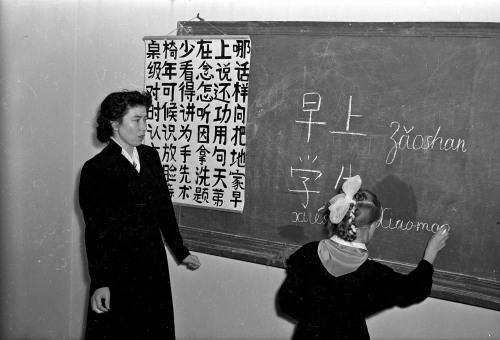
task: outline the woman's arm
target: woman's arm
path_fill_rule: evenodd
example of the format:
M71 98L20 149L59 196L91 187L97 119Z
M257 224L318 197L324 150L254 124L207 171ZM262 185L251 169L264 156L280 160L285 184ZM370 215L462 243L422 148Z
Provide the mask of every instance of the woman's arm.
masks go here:
M112 233L112 226L117 223L117 218L116 213L109 208L109 202L106 194L100 179L100 173L93 164L87 162L82 169L79 188L79 200L85 222L85 244L88 261L89 271L92 281L92 286L96 288L105 287L109 287L113 277L113 261L114 241Z
M157 151L149 148L151 160L158 180L162 189L162 195L163 199L161 209L161 214L160 229L168 246L179 263L183 263L191 255L187 247L184 246L183 240L179 230L178 225L169 192L167 180L166 180L160 158ZM191 261L189 260L184 264L188 265ZM189 266L193 269L197 269L196 268Z

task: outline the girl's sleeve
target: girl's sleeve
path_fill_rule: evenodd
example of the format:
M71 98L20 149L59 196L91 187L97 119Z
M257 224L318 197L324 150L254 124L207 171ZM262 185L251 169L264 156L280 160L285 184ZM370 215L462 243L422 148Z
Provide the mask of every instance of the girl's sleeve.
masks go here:
M112 233L113 225L116 225L118 217L116 212L112 210L106 197L107 195L100 180L100 175L96 168L87 162L82 169L79 187L79 201L83 214L85 222L85 244L89 268L89 272L92 282L92 286L96 288L107 287L111 286L116 261L114 253L115 253L114 240Z
M286 278L279 290L277 296L277 301L280 311L294 319L297 320L303 319L307 310L306 299L309 284L307 279L308 277L306 270L308 266L304 264L305 260L303 249L300 249L292 254L286 262L287 268L286 270L287 274Z
M179 231L178 225L169 192L167 180L166 180L160 158L156 150L153 150L152 154L154 165L157 170L156 172L159 179L162 190L163 203L161 209L161 220L160 229L165 241L175 257L178 263L181 263L190 253L187 247L184 245L182 237Z
M427 298L431 292L432 287L433 265L422 259L417 267L408 274L404 274L396 272L391 268L375 261L376 266L373 275L373 283L371 286L371 291L367 305L369 308L367 314L372 314L386 308L397 306L403 307L420 302Z

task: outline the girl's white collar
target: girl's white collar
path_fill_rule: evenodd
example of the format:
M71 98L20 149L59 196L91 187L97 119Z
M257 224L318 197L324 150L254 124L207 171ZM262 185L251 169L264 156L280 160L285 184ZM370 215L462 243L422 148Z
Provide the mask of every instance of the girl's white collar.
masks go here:
M340 238L336 235L334 235L329 239L331 240L342 245L348 246L351 247L358 248L366 250L368 249L364 243L356 242L348 242Z

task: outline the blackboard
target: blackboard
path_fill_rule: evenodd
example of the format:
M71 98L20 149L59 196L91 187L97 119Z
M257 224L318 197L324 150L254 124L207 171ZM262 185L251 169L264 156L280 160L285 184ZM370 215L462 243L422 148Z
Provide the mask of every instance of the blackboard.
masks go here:
M345 176L360 174L364 187L376 193L384 208L384 217L369 247L371 256L402 272L410 271L421 258L427 242L439 225L447 225L452 230L449 242L436 261L432 297L500 310L500 287L498 274L500 255L500 25L484 23L362 23L256 22L189 22L178 22L178 35L250 35L252 47L247 127L246 182L246 204L242 214L176 206L177 216L186 242L193 250L283 268L286 257L304 243L326 237L322 214L325 202L337 193Z

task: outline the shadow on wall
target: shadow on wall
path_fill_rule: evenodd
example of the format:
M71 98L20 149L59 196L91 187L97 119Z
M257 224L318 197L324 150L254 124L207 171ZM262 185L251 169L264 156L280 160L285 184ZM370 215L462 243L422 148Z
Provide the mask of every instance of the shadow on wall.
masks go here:
M84 303L82 307L84 309L76 315L82 315L81 323L82 327L82 338L84 338L85 329L88 312L89 299L90 281L90 276L88 270L88 263L85 245L85 223L82 211L79 204L79 187L82 165L81 163L75 183L76 183L74 194L74 210L78 223L78 228L80 228L80 237L79 244L81 245L80 250L81 254L80 255L82 262L82 276L80 279L85 289ZM104 146L97 140L96 125L96 120L100 107L97 107L95 116L93 122L93 127L94 127L91 137L92 146L96 148L100 149Z
M80 256L82 260L82 275L81 280L85 287L85 295L84 299L85 303L83 304L81 313L74 313L77 315L82 314L81 326L82 325L83 332L85 332L85 328L88 310L88 304L89 300L88 298L90 286L90 277L88 273L88 264L86 252L85 247L85 224L82 211L81 211L79 203L79 190L78 186L80 181L81 169L79 170L75 183L77 183L74 192L74 210L77 217L78 225L81 231L79 244L81 245L80 250L81 253Z
M411 220L415 219L417 215L418 209L417 199L413 187L396 176L391 174L384 178L373 186L371 189L377 196L383 207L391 207L394 219L401 218L405 218Z

